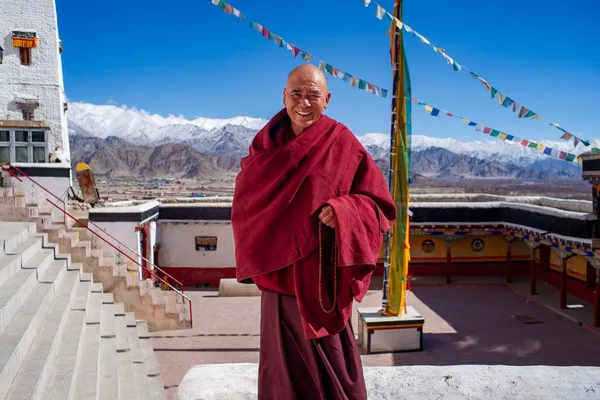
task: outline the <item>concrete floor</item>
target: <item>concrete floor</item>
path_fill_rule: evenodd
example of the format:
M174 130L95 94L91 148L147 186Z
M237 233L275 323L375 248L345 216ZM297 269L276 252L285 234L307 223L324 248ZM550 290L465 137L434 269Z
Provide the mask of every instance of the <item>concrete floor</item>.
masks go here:
M452 285L440 285L435 282L415 282L407 297L408 303L425 317L424 351L413 353L362 355L363 364L374 366L407 365L462 365L466 364L507 365L600 366L600 336L597 331L575 322L579 315L592 314L589 305L575 311L574 316L558 312L548 303L553 301L552 288L537 285L542 293L536 301L531 301L520 292L523 281L507 286L489 279L487 284L481 280L464 279ZM216 291L194 291L190 289L187 293L192 298L194 315L194 329L189 331L157 332L153 334L153 342L169 398L173 397L182 378L189 368L197 364L222 363L258 362L260 297L218 297ZM358 307L379 306L381 302L381 290L371 290ZM517 316L531 316L540 323L524 324L518 320ZM352 323L357 326L356 306Z

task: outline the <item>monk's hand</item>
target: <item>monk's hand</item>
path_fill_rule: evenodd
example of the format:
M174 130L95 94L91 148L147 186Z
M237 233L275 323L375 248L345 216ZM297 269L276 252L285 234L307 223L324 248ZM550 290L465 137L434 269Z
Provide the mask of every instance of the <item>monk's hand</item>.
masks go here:
M335 228L335 223L333 211L331 207L332 206L326 205L321 211L319 215L320 222L327 226L331 228Z

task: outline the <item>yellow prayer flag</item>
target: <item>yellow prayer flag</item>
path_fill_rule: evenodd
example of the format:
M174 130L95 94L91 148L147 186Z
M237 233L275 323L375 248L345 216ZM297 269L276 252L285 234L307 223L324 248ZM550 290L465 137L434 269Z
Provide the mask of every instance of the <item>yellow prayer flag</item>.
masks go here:
M430 113L434 110L433 109L431 106L427 105L425 105L425 110L429 113Z
M502 103L503 103L506 96L501 93L498 93L498 104L502 105Z
M461 121L464 123L468 123L471 121L465 118L461 118Z
M500 139L502 140L506 140L507 136L508 135L504 133L500 133L499 136Z
M541 120L542 118L542 116L538 115L537 115L532 119L537 120Z
M545 146L541 144L537 144L537 145L536 149L541 151L542 150L546 147Z
M382 20L383 17L386 11L386 10L379 5L377 5L376 15L378 19Z

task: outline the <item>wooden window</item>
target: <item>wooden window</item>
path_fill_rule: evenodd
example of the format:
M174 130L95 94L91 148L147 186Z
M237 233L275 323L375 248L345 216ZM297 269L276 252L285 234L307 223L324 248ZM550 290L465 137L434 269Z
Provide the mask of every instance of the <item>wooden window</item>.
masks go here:
M21 130L0 130L0 162L14 162L43 163L47 162L48 155L47 144L47 131L39 130Z
M215 236L196 236L195 239L195 247L197 251L215 251L217 248L217 237Z
M31 65L32 60L31 59L32 51L31 53L32 48L20 47L20 56L21 64L24 65Z

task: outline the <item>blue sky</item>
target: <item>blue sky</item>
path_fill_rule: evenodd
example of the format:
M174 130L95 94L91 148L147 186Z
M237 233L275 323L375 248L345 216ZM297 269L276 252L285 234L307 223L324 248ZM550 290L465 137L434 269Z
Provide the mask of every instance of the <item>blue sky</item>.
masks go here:
M335 0L273 1L231 0L231 4L247 16L248 20L243 22L213 6L210 0L107 0L91 2L57 0L60 38L64 41L63 66L66 93L70 101L133 106L151 113L183 115L187 117L229 118L238 115L269 118L281 108L282 89L289 70L303 62L249 28L249 20L254 20L315 57L380 86L391 89L391 72L387 31L389 24L376 18L374 4L365 9L363 0ZM484 87L465 72L455 72L440 55L414 37L405 34L405 44L411 73L413 96L432 105L513 135L536 140L560 138L561 132L547 124L553 121L586 139L600 137L600 116L596 94L600 85L600 54L598 50L600 3L596 0L557 1L404 0L404 21L456 60L481 76L501 91L544 117L542 121L522 120L490 98ZM370 132L389 132L390 100L351 87L348 83L329 77L332 98L328 115L346 124L357 136ZM413 108L413 133L467 140L485 139L484 135L452 118L430 116L419 107ZM383 0L379 3L392 11L393 0Z

